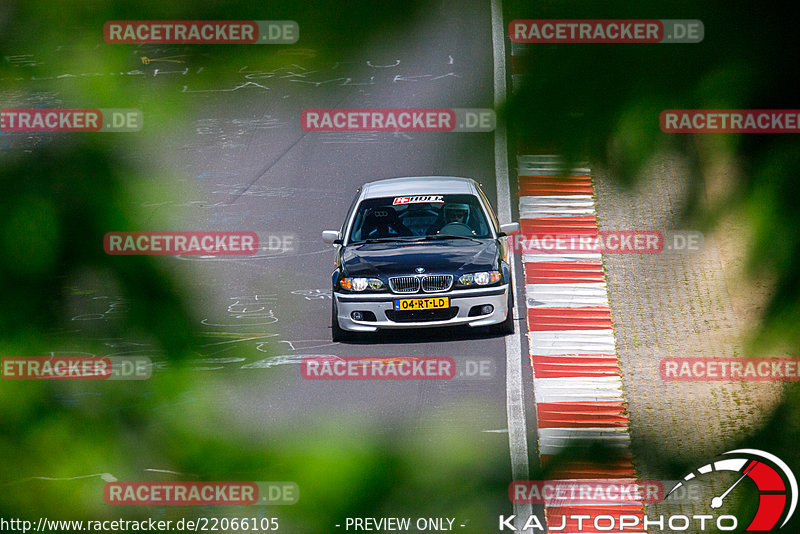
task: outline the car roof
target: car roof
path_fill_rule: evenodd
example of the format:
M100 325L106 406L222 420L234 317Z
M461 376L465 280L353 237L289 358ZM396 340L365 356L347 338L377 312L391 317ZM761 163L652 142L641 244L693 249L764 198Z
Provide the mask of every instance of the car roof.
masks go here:
M401 195L460 194L475 194L477 184L473 179L461 177L447 176L419 176L415 177L403 177L380 180L363 184L362 193L362 199L387 197Z

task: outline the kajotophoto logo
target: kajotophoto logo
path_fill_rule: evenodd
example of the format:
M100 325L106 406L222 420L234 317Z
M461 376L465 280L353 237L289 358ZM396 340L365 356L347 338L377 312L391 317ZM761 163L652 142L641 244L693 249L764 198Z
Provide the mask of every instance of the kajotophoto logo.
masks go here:
M683 504L688 490L703 489L700 503L705 503L704 511L692 515L674 514L654 516L641 511L617 512L618 508L564 506L559 501L557 490L562 489L563 501L572 499L576 493L580 502L580 487L570 486L550 489L551 494L556 490L556 500L549 503L546 494L544 502L547 508L546 522L536 514L518 518L516 514L498 516L498 531L511 531L588 532L674 532L701 532L712 531L735 532L774 532L786 526L797 508L798 486L794 473L785 462L771 453L756 449L737 449L723 453L724 458L698 467L683 477L666 495L662 504ZM514 496L523 498L513 502L540 502L532 499L528 485L519 486L515 481ZM588 494L592 501L608 500L609 495L606 491L596 495ZM649 501L644 493L634 496L631 502L643 504ZM618 495L612 484L602 488L615 490L612 498ZM561 484L578 481L560 481ZM748 525L742 531L740 526Z
M723 453L726 458L702 466L683 477L683 480L670 490L667 497L690 480L707 478L713 478L716 474L726 472L741 473L734 483L719 495L712 498L709 504L711 509L718 510L724 506L727 498L739 485L746 478L750 479L756 486L758 493L758 505L755 515L746 529L747 532L762 532L771 530L785 526L795 511L798 497L798 488L796 479L792 471L781 459L770 453L756 449L737 449Z

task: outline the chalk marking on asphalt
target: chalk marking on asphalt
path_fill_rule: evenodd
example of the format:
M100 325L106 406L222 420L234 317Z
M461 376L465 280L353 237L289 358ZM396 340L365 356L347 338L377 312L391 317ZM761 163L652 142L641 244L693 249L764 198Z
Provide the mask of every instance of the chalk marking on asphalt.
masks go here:
M522 380L521 349L521 336L522 322L514 335L504 337L506 349L506 384L508 429L512 480L529 480L529 470L527 433ZM507 141L505 122L498 120L494 138L498 215L501 220L510 222L512 214L509 180ZM494 108L499 109L506 95L505 42L501 0L492 0L491 5L494 76ZM530 503L513 504L513 511L516 515L515 526L521 531L525 519L534 513ZM515 258L513 247L510 247L509 258L511 270L515 273ZM516 318L520 318L516 296L512 308Z

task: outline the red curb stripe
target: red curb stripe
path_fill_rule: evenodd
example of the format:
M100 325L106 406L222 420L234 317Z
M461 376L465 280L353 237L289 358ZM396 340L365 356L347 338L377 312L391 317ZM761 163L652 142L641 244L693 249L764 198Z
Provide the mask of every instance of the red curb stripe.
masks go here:
M626 408L622 402L615 402L611 403L537 403L537 420L540 428L564 428L577 427L584 428L596 426L620 427L625 426L629 423L628 417L624 415ZM610 406L601 406L597 404L607 404Z
M632 463L632 459L627 454L626 457L619 458L613 462L605 464L590 462L571 461L569 464L557 467L553 465L553 471L547 473L548 479L592 479L615 478L638 478ZM550 464L556 464L555 456L551 455L540 455L542 466L546 467Z
M562 413L566 414L575 413L592 413L608 415L619 415L624 413L626 409L625 403L621 402L608 402L604 403L584 402L558 403L548 403L545 402L536 404L538 407L554 413Z
M537 320L529 316L528 321L529 331L555 331L578 330L606 330L612 328L611 320L581 318L561 319L562 320L554 319L541 319Z
M610 416L602 418L591 419L584 417L560 417L540 411L538 422L540 428L622 428L628 426L629 422L626 418Z
M605 355L543 355L539 356L531 355L530 357L535 378L595 377L621 376L618 360L614 357L609 357ZM607 402L602 402L601 405L607 405Z
M597 221L595 216L576 216L574 217L557 217L527 218L522 220L521 226L531 232L537 232L545 230L568 228L593 228L597 229Z
M601 264L584 262L579 263L575 262L533 262L525 264L525 280L527 284L555 283L596 282L605 282L605 275Z
M560 219L520 219L520 230L527 239L534 237L540 238L555 235L561 236L566 235L588 235L596 237L600 234L597 228L597 222L594 217L587 220L583 217L572 217Z
M601 366L594 364L588 364L581 366L576 366L553 364L539 364L534 361L533 365L536 378L585 378L621 376L618 364L608 364Z
M572 176L574 177L542 176L520 176L519 178L523 187L533 186L550 187L557 187L580 188L592 186L592 180L588 177Z
M614 416L610 415L601 417L591 416L587 414L582 414L566 416L558 413L552 413L545 410L538 410L540 428L586 428L609 427L624 427L629 424L629 420L622 416Z
M567 176L557 176L550 174L524 174L519 176L520 183L550 183L559 184L575 182L592 184L592 176L588 174L574 174Z
M607 329L612 327L609 307L583 308L557 308L530 308L527 313L529 331L575 330L592 329Z
M554 418L547 418L547 414L543 413L539 420L540 428L623 428L628 426L629 422L627 419L610 417L596 420L572 418L574 419ZM591 471L596 473L596 470Z
M550 196L573 195L593 195L593 189L591 177L587 175L581 176L569 176L565 177L547 176L519 176L519 196Z

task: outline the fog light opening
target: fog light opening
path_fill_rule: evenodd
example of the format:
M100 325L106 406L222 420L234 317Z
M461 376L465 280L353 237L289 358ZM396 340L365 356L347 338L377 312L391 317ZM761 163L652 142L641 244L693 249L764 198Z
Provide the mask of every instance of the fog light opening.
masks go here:
M356 321L374 322L377 320L375 314L371 311L365 310L360 311L355 311L351 312L351 318Z
M481 307L481 314L486 315L487 315L492 313L494 309L492 305L485 305Z

